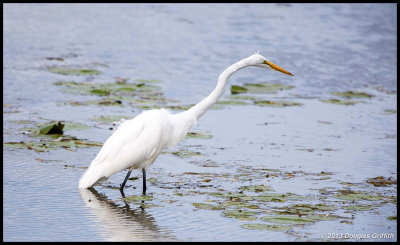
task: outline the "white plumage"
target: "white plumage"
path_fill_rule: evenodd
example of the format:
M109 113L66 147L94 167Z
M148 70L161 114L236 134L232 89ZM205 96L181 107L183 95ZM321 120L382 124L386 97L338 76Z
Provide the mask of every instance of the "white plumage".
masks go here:
M162 150L167 147L173 147L184 138L189 130L197 121L218 99L223 93L229 78L233 73L247 66L254 66L273 69L291 75L292 74L268 61L268 60L259 54L255 54L230 66L219 76L217 86L211 94L199 103L184 112L173 114L164 109L155 109L143 112L131 120L127 120L122 123L105 142L98 154L82 177L79 182L79 188L89 188L105 180L112 175L125 169L129 169L128 173L120 189L122 191L132 169L142 169L144 177L143 182L144 194L146 189L145 183L145 171L156 159Z

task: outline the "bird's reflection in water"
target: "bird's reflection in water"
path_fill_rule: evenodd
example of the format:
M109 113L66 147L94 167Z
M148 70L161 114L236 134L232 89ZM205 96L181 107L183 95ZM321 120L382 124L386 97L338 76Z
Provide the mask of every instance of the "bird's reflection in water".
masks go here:
M79 189L81 196L88 208L89 206L93 213L101 222L105 229L105 232L107 236L106 240L111 241L175 241L176 239L165 230L161 231L159 227L157 226L154 218L146 212L142 205L136 209L132 209L125 201L125 206L118 205L111 200L108 199L106 195L98 193L95 189L91 188L89 189Z

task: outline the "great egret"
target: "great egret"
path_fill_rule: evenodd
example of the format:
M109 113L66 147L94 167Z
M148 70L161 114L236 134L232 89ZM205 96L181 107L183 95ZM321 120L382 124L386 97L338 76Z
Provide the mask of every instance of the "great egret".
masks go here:
M241 69L249 66L253 66L272 69L293 76L290 72L272 63L264 57L258 54L254 54L231 65L219 75L217 85L210 95L197 104L185 111L176 114L172 114L164 109L154 109L143 112L132 119L124 121L118 128L106 141L97 155L79 181L79 188L89 188L105 180L115 173L128 169L128 172L123 182L120 186L121 193L133 169L142 169L143 177L143 195L146 191L146 170L156 159L162 150L167 147L173 147L184 138L189 130L206 111L220 98L224 91L229 78L232 74Z

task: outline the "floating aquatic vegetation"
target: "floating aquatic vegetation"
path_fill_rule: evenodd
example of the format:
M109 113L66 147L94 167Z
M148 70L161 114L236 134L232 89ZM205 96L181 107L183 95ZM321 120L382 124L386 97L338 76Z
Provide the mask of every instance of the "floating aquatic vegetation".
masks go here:
M83 124L66 121L52 121L45 123L41 123L29 122L29 124L33 124L36 126L34 127L24 128L20 128L19 131L24 131L29 133L29 135L34 137L42 135L61 135L65 132L63 131L78 130L82 130L89 129L90 127L86 125Z
M292 229L292 226L288 225L271 225L265 224L251 223L249 224L242 224L241 227L245 229L256 230L263 230L280 231L288 231Z
M135 81L142 83L161 83L162 81L163 80L149 79L135 79Z
M389 220L397 221L397 216L390 216L386 218Z
M41 126L38 131L39 134L63 134L63 129L65 125L65 124L61 123L63 122L57 121L58 122L53 121L45 125Z
M260 218L263 221L274 223L290 224L297 225L303 225L312 224L316 222L318 220L308 218L306 217L300 217L297 215L281 215L279 216L264 216Z
M78 148L97 147L101 147L103 143L88 141L84 139L79 139L73 136L65 135L63 131L76 130L81 130L91 128L87 126L79 123L55 121L52 121L48 123L32 123L36 126L28 128L20 128L19 130L24 132L28 132L28 135L33 138L40 138L40 141L31 141L9 142L2 144L7 147L16 148L25 148L39 152L46 152L50 150L58 149L63 148L67 150L74 150Z
M398 91L394 90L387 89L381 86L377 86L374 88L378 91L383 92L387 94L396 94L397 92Z
M378 200L382 200L383 198L382 196L378 195L369 194L356 191L348 190L338 190L336 195L334 195L335 198L345 200L366 200L371 201Z
M264 106L278 107L295 106L299 106L304 105L301 103L288 101L280 100L274 100L276 101L268 100L257 100L253 102L255 105Z
M352 205L342 206L343 209L355 211L360 211L371 210L375 208L374 206L368 205L360 205L356 204L358 205Z
M232 96L227 96L228 99L237 100L249 100L253 101L258 100L258 97L253 96L249 95L230 95Z
M63 86L67 88L62 91L70 93L88 95L102 95L100 96L109 95L138 95L138 93L148 93L158 91L161 89L160 87L143 83L120 83L116 82L112 83L92 83L84 82L80 83L72 81L59 81L54 83L54 84L58 86Z
M294 204L286 207L282 207L277 209L283 209L283 211L279 211L276 213L280 214L299 215L306 215L315 214L315 212L319 212L332 211L339 209L335 206L323 204L312 205L310 204Z
M192 138L207 139L211 138L213 137L209 134L202 132L188 132L186 136L186 138Z
M168 153L172 154L181 158L196 157L200 156L204 156L205 155L200 152L187 150L178 150L180 151L170 152L162 152L164 153Z
M249 103L243 101L231 100L220 100L219 102L218 100L216 104L221 105L249 105Z
M256 211L252 211L244 210L238 209L240 210L226 210L222 212L222 214L224 217L231 218L235 218L239 220L243 220L250 221L257 220L257 215L261 212Z
M397 110L391 109L385 109L384 112L386 114L396 114L397 112Z
M251 185L249 186L243 186L239 187L239 190L243 190L253 192L259 192L270 191L273 189L269 186L261 185Z
M65 102L66 104L74 106L85 106L89 105L106 106L122 106L122 101L120 100L115 100L107 97L107 98L102 99L100 100L82 101L69 101Z
M343 105L353 105L357 103L364 103L361 101L346 100L332 99L328 99L326 100L321 100L322 102L327 103Z
M284 90L291 89L294 87L293 86L281 84L276 84L265 82L263 83L247 83L242 86L235 85L231 85L231 94L248 93L275 93L279 90Z
M145 195L139 196L131 195L133 196L127 196L123 198L122 198L125 202L130 203L132 202L135 203L143 201L151 201L153 200L153 196L149 195Z
M62 67L49 67L48 70L49 71L53 73L55 73L65 75L98 75L103 74L99 71L94 69L90 69L84 68L85 69L80 68Z
M125 119L130 117L119 115L111 115L109 116L103 116L90 118L90 120L94 121L103 122L114 122L122 120L120 119Z
M55 60L60 61L64 61L64 59L60 57L46 57L43 59L50 60Z
M346 92L331 92L332 95L334 95L345 98L370 98L375 96L364 92L344 91Z
M192 203L192 205L199 209L214 210L220 210L224 209L224 208L210 204L202 203Z
M79 123L77 123L65 121L64 131L77 130L84 130L89 129L92 127Z
M63 136L55 140L42 140L38 142L36 141L31 141L9 142L3 143L3 146L13 148L25 148L30 150L34 150L37 152L48 152L49 150L53 150L63 148L67 150L73 150L77 148L100 147L102 146L102 143L83 140L68 136Z
M232 197L228 199L224 199L223 201L218 201L218 202L220 206L225 208L226 209L259 209L259 206L248 202L247 200L244 200L239 197L235 197L235 198Z
M231 192L227 191L224 191L220 192L208 192L205 194L211 195L216 197L227 198L229 199L237 197L246 197L246 195L242 193L238 192Z
M382 176L378 176L378 177L368 179L366 182L369 184L371 184L377 187L388 186L388 185L397 184L397 180L393 180L392 177L386 178Z

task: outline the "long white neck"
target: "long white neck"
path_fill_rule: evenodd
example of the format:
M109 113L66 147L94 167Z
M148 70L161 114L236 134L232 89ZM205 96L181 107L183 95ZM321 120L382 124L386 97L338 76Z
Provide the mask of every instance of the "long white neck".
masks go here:
M246 58L228 67L225 71L220 74L216 88L212 91L210 95L188 110L172 115L171 120L173 126L171 131L172 137L174 140L170 142L169 146L173 146L177 144L180 140L184 138L191 127L196 124L197 120L221 97L224 92L227 82L231 75L240 69L245 67L249 65Z
M218 82L216 87L211 93L211 94L194 106L187 111L189 113L194 115L197 121L212 105L214 105L217 101L220 97L221 97L225 90L225 88L231 75L237 71L247 66L248 66L247 59L244 59L230 66L219 75Z

